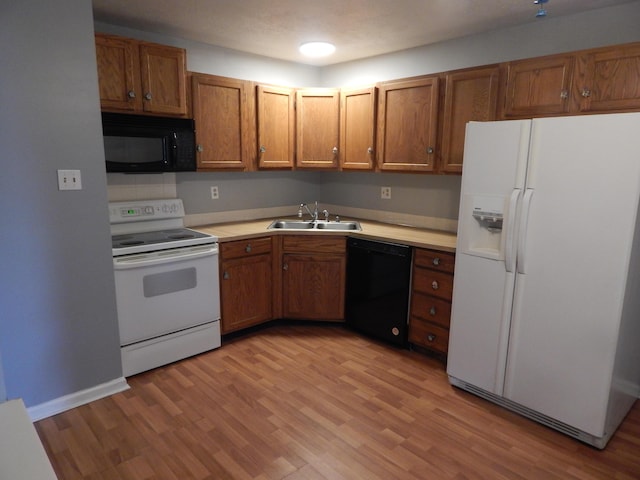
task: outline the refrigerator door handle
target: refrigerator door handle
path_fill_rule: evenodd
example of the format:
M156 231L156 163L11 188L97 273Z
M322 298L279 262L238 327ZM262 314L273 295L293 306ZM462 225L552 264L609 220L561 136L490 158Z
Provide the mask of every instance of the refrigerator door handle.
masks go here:
M520 221L519 236L517 256L517 273L522 274L526 273L525 253L527 232L528 218L534 191L533 189L527 189L524 194Z
M521 189L514 189L511 194L509 202L508 219L506 226L505 251L505 270L508 272L514 272L516 263L516 245L515 240L517 207L522 191Z

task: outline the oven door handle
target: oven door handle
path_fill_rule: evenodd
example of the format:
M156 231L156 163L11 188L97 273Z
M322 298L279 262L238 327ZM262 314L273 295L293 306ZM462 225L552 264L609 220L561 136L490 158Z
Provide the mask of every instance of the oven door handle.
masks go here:
M210 256L214 256L218 254L218 245L208 246L194 247L186 249L170 250L158 252L154 252L150 254L133 255L114 258L114 269L121 270L146 267L178 262L187 260L191 260Z

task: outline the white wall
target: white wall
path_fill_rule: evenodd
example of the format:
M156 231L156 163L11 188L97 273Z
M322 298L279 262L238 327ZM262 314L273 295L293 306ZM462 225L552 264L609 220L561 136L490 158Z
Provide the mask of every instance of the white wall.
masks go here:
M17 2L3 2L0 23L0 135L1 154L0 199L3 225L0 234L0 346L6 393L9 398L22 397L29 408L122 377L107 201L91 4L85 0L21 0ZM83 190L78 191L57 191L57 169L81 169Z

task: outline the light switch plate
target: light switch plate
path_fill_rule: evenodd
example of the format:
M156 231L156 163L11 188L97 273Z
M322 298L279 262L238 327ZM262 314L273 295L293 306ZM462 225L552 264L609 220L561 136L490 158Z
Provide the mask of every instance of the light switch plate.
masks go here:
M81 170L58 170L58 186L59 190L82 190L81 175Z

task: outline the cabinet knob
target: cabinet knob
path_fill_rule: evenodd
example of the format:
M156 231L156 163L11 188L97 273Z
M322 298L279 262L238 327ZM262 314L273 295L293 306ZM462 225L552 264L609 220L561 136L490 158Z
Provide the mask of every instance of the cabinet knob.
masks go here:
M132 99L136 98L136 94L135 91L131 90L127 92L127 96Z
M230 278L230 273L229 275L228 271L224 271L223 275L223 279L227 280L228 279Z
M196 147L196 151L199 153L203 152L204 150L203 146L200 144L199 143Z
M150 92L147 92L144 96L145 99L150 101L151 99L152 101L152 96Z
M332 150L333 155L337 155L338 153L338 148L336 147L335 146Z
M587 98L591 96L591 92L590 90L585 88L586 89L583 89L581 93L582 97Z
M439 266L441 261L439 257L435 257L432 261L432 264L435 266Z
M260 154L261 153L265 153L266 151L266 147L263 145L261 145L259 149Z
M248 253L250 253L252 249L251 244L247 244L245 248L245 252Z
M428 334L427 336L427 340L430 342L434 342L436 339L436 335L434 334Z
M432 306L429 311L429 314L433 316L437 315L436 314L436 310L435 306Z
M436 290L440 287L439 286L438 282L434 280L432 283L432 289Z
M373 150L374 151L372 147L368 147L367 152L369 154L373 154Z
M288 264L286 263L284 263L282 268L283 268L284 271L287 271L288 269Z
M434 148L432 147L427 147L426 151L428 155L429 154L433 154L434 152Z
M566 90L562 90L560 94L560 98L563 99L567 99L568 97L568 91Z

